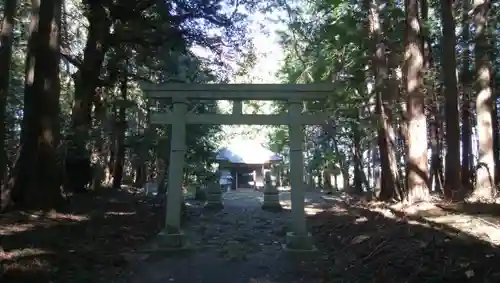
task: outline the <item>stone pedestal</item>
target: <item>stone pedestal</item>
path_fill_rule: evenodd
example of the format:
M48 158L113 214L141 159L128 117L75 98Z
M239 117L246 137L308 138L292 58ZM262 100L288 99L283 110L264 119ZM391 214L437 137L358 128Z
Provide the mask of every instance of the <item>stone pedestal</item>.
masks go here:
M206 201L204 207L204 208L209 209L221 209L223 208L222 199L222 193L220 185L216 183L211 183L213 184L209 184L207 189L206 196Z
M159 233L155 242L154 245L156 249L165 250L170 250L174 251L179 250L184 250L188 247L185 234L181 231L169 231L167 227Z
M313 252L317 250L315 246L314 247L313 239L312 235L309 233L302 235L298 235L293 232L288 232L286 235L286 239L284 247L285 251L294 252Z
M265 181L264 188L264 198L263 202L262 209L272 211L281 211L282 209L282 205L281 207L279 196L279 192L275 186L273 186L270 172L266 172L264 180Z

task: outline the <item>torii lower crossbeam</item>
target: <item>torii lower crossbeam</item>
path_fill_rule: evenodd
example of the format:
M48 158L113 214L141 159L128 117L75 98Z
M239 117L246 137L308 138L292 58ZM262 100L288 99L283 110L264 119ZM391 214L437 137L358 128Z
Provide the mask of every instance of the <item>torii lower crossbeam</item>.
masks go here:
M203 124L246 125L285 125L289 124L289 113L263 115L261 114L201 114L187 113L185 117L186 124ZM326 123L329 118L329 115L325 113L301 113L298 122L302 125L314 125ZM169 112L170 113L152 113L150 116L150 123L155 124L174 124L177 118L174 114Z

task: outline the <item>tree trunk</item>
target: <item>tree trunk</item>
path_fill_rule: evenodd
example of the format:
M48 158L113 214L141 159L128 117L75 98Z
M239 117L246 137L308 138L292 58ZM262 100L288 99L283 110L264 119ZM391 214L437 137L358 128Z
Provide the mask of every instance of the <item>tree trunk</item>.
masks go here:
M32 1L32 10L26 69L26 78L24 98L24 113L21 129L21 140L19 148L19 153L11 181L12 189L12 199L17 208L57 208L64 202L60 188L62 181L58 164L57 148L59 139L59 100L60 92L59 69L59 55L61 8L61 1L57 0Z
M461 119L462 125L461 137L462 149L462 170L461 177L463 188L469 192L472 191L472 173L471 175L472 163L471 157L472 155L472 143L471 138L472 134L471 123L471 100L472 78L472 74L470 70L470 52L469 43L470 25L469 20L470 18L468 14L469 10L469 1L463 1L462 14L462 57L461 83L462 89L462 115Z
M137 187L142 187L145 183L146 181L145 166L142 162L142 164L137 165L135 169L135 173L134 186Z
M380 170L381 176L380 193L379 198L383 200L388 200L397 197L397 172L391 165L391 161L395 163L395 154L392 147L391 132L393 132L391 121L391 112L388 107L390 94L384 94L387 92L384 86L388 80L388 76L386 52L385 44L380 23L380 19L377 1L371 1L367 0L366 7L368 11L369 29L370 36L372 37L373 59L373 64L375 80L376 103L375 110L378 119L377 138L380 155Z
M136 155L134 159L135 175L134 186L140 188L138 187L143 187L144 185L147 181L147 164L148 146L149 146L143 138L140 143L136 147L136 151L137 149Z
M423 66L424 59L421 38L421 26L418 15L419 5L419 0L405 0L406 24L405 60L404 69L404 77L406 86L407 98L408 138L407 179L407 199L411 202L427 198L429 193L428 182L427 143L427 132L426 117L424 112L425 104L425 95L422 90Z
M445 198L452 199L456 192L461 191L460 174L460 132L459 123L458 100L458 93L456 73L456 58L455 51L456 47L455 22L453 12L453 2L449 0L441 1L442 33L443 31L442 42L442 70L444 86L445 104L445 119L446 131L445 140L447 147L445 159L445 177L444 194Z
M333 192L333 189L331 181L331 170L329 170L329 168L325 166L326 167L322 170L323 176L321 179L322 181L322 185L323 189L329 192Z
M108 155L108 148L106 145L107 132L109 132L109 125L107 117L107 106L104 99L104 90L101 90L99 99L94 100L94 106L95 120L98 127L100 127L99 134L95 140L94 149L94 155L95 155L93 167L93 172L92 189L95 190L100 188L105 183L106 177L106 162Z
M116 146L114 162L113 169L113 188L117 189L120 188L122 182L123 176L125 156L125 134L127 122L126 119L126 107L125 102L127 101L128 81L125 77L121 83L120 91L122 96L123 104L119 106L117 121L117 133L115 146Z
M100 73L103 61L109 45L106 42L109 37L111 22L108 18L106 10L102 3L86 0L84 4L86 4L89 16L88 17L89 25L87 42L84 51L83 61L80 67L75 80L75 100L73 105L72 114L73 146L70 150L69 154L78 156L86 153L85 147L89 137L89 132L91 124L91 106L98 86Z
M443 178L442 157L441 153L440 132L441 126L440 128L439 115L439 105L437 101L435 101L432 110L433 119L430 122L431 154L430 171L431 175L430 177L431 185L434 184L434 192L442 193L443 187Z
M147 118L144 112L143 114L141 107L137 111L137 125L136 132L137 130L138 143L135 143L134 150L136 153L136 158L134 158L135 176L134 182L134 186L138 188L143 187L147 180L147 170L149 145L149 141L147 138L146 130L145 130L147 123Z
M16 12L17 0L4 0L4 17L1 25L0 36L0 117L1 121L0 126L0 138L3 144L0 154L0 212L9 206L10 198L10 189L4 184L5 178L4 178L7 166L7 155L4 143L6 128L5 113L6 115L6 102L9 94L10 76L10 68L12 56L12 50L14 19Z
M330 126L327 126L323 127L323 131L328 134L328 135L331 139L333 144L333 148L336 155L337 156L341 156L341 153L337 139L337 135L336 126L332 121L329 122ZM343 190L345 191L350 189L349 176L349 166L342 158L338 161L343 180ZM338 189L337 183L336 185L337 189Z
M500 125L498 119L498 108L497 104L498 94L497 83L496 85L497 80L494 79L496 75L493 68L491 83L492 81L492 110L491 115L492 119L493 147L494 158L495 168L495 173L493 177L493 180L496 190L493 192L497 194L500 183L500 135L499 137L500 131ZM491 48L490 55L491 57L490 61L494 62L498 54L496 48Z
M373 179L373 175L374 161L375 160L371 159L372 155L372 149L370 148L367 152L367 159L368 157L367 166L367 172L366 177L367 187L367 191L371 191L373 187L372 185Z
M495 166L494 183L496 188L499 188L500 182L500 136L499 138L500 130L500 124L498 121L498 114L497 110L498 108L497 103L497 99L498 95L496 91L493 93L492 114L491 113L493 124L492 122L493 144L494 158ZM495 86L492 88L495 89Z
M474 198L481 198L490 199L493 194L495 169L493 147L493 123L492 119L493 103L493 95L491 85L491 79L492 75L489 54L489 47L487 27L489 10L491 4L489 0L476 0L473 2L474 20L476 32L475 39L476 87L476 104L477 124L479 151L479 159L476 177L476 187L473 194Z
M353 151L354 175L353 181L354 189L354 194L360 194L364 191L362 186L364 177L363 176L361 160L361 139L359 125L359 114L357 117L357 122L353 126Z

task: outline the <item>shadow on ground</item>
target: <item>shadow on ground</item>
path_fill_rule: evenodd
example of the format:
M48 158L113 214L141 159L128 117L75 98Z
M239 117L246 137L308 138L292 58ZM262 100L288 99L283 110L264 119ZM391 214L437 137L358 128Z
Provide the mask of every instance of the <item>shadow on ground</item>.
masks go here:
M123 282L136 283L155 283L166 282L189 283L305 283L314 282L304 277L300 271L300 267L284 253L282 246L290 217L290 212L286 210L275 212L266 211L261 209L262 193L252 190L239 190L224 194L224 208L217 211L205 210L201 206L187 205L194 215L187 226L185 232L193 249L185 253L153 253L137 261L134 272L135 276L129 278Z
M181 259L173 259L171 266L161 264L162 259L142 263L150 270L162 271L160 279L147 281L139 273L132 277L136 262L127 257L132 251L146 243L155 236L161 227L163 211L150 200L126 190L104 192L98 195L80 196L72 200L72 212L67 214L34 215L18 213L1 216L0 282L46 283L50 282L126 282L125 278L136 278L138 282L169 282L170 274L181 272L188 278L201 274L228 275L227 281L217 281L203 276L204 281L184 281L188 283L204 282L255 283L273 282L338 283L389 283L500 282L500 251L497 247L447 226L429 222L422 218L402 215L393 220L359 205L347 205L341 199L332 197L327 203L309 204L320 210L329 209L309 217L309 222L319 250L316 255L303 260L288 262L281 248L289 216L287 209L277 214L272 214L256 209L239 208L230 206L222 212L209 214L193 214L189 226L197 240L199 261L193 262L189 255ZM265 278L267 273L273 273L277 277ZM245 276L236 279L243 270Z
M409 218L402 215L397 219L391 219L381 214L362 207L349 206L340 202L336 202L333 211L326 211L311 217L309 222L321 254L315 261L309 263L308 271L317 276L318 282L351 282L409 283L416 282L436 283L447 282L500 282L500 271L497 266L500 261L500 251L497 247L447 226L429 222L419 217Z
M438 206L443 210L451 212L464 214L471 215L483 216L493 218L500 218L500 204L494 203L454 203L456 204L442 205Z
M129 190L109 190L72 197L70 201L71 213L29 213L17 212L1 215L0 224L1 245L0 254L0 283L19 282L27 283L34 282L113 282L110 276L126 271L127 261L127 253L153 236L159 231L161 220L163 213L158 213L160 208L154 204L152 200L140 196Z

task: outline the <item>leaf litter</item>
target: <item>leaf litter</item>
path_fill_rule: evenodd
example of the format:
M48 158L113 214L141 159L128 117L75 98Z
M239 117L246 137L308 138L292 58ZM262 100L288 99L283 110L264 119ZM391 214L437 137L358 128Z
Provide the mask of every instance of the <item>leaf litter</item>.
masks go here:
M387 283L438 282L500 282L500 273L497 266L500 261L500 250L495 242L487 241L488 237L477 232L488 230L479 224L482 220L473 216L450 212L433 205L431 209L391 206L385 204L350 200L333 202L333 208L310 217L309 222L321 255L308 263L307 271L316 276L318 282L374 282ZM444 221L446 215L448 220Z
M102 189L102 191L73 196L70 200L71 213L51 212L47 213L18 211L2 215L0 222L1 247L0 252L0 282L46 283L45 282L114 282L114 278L119 274L129 272L129 256L141 245L156 235L161 226L162 209L153 204L152 200L139 196L133 191L127 189L115 190Z

